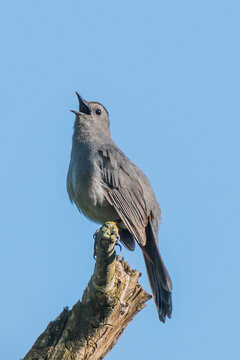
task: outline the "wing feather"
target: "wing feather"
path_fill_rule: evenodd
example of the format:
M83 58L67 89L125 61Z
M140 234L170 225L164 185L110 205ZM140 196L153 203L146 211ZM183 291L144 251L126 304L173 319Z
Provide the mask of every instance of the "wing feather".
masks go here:
M145 229L148 223L148 219L145 201L144 200L142 188L138 180L138 175L135 166L124 155L117 147L104 145L99 151L99 163L102 173L102 178L104 186L106 199L112 204L129 231L142 246L146 246L146 233Z

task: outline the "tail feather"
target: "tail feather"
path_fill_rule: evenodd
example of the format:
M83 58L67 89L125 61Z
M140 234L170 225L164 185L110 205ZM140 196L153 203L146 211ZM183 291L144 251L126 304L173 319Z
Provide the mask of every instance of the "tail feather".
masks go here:
M165 323L166 316L171 318L172 310L172 295L171 297L172 289L172 283L170 277L166 268L164 264L158 249L156 236L152 227L150 221L147 230L147 241L146 246L142 247L143 253L148 275L149 280L153 296L154 301L161 321Z
M128 250L133 251L134 251L135 247L135 241L133 236L128 230L124 229L119 229L120 240L121 242Z

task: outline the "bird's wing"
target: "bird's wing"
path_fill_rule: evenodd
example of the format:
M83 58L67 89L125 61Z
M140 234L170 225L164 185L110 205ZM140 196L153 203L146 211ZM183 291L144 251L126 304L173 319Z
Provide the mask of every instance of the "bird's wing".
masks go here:
M139 176L137 169L123 153L116 147L112 145L104 145L99 149L98 154L99 155L98 162L102 175L103 186L106 198L115 209L123 222L129 231L135 238L140 245L145 246L146 244L146 231L145 229L148 223L148 217L142 188L138 180Z

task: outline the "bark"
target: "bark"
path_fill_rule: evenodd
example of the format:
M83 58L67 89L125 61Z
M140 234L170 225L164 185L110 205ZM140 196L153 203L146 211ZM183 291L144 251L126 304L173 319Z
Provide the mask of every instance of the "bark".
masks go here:
M41 334L23 360L85 360L89 359L93 360L102 359L114 346L128 324L139 311L145 307L145 302L151 298L142 288L138 281L140 274L137 270L132 270L126 262L118 256L116 256L115 247L118 236L118 230L115 223L109 222L102 226L96 236L95 245L96 262L94 272L85 290L81 300L76 303L70 311L66 307L62 312L54 321L50 322L45 331Z

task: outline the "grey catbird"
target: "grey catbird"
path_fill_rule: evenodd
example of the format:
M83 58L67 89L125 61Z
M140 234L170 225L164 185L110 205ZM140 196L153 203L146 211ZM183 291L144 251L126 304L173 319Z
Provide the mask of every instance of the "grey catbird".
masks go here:
M105 107L97 102L87 102L77 93L79 103L79 111L72 110L76 117L72 142L71 158L67 178L67 189L70 199L86 217L98 223L103 224L108 221L113 221L117 222L121 242L130 250L134 250L136 240L143 253L153 297L156 305L160 320L164 323L166 316L171 317L172 309L172 301L171 297L172 285L170 277L159 252L158 245L158 227L161 214L160 208L150 183L142 171L126 157L122 151L116 146L111 137L109 127L109 116Z

